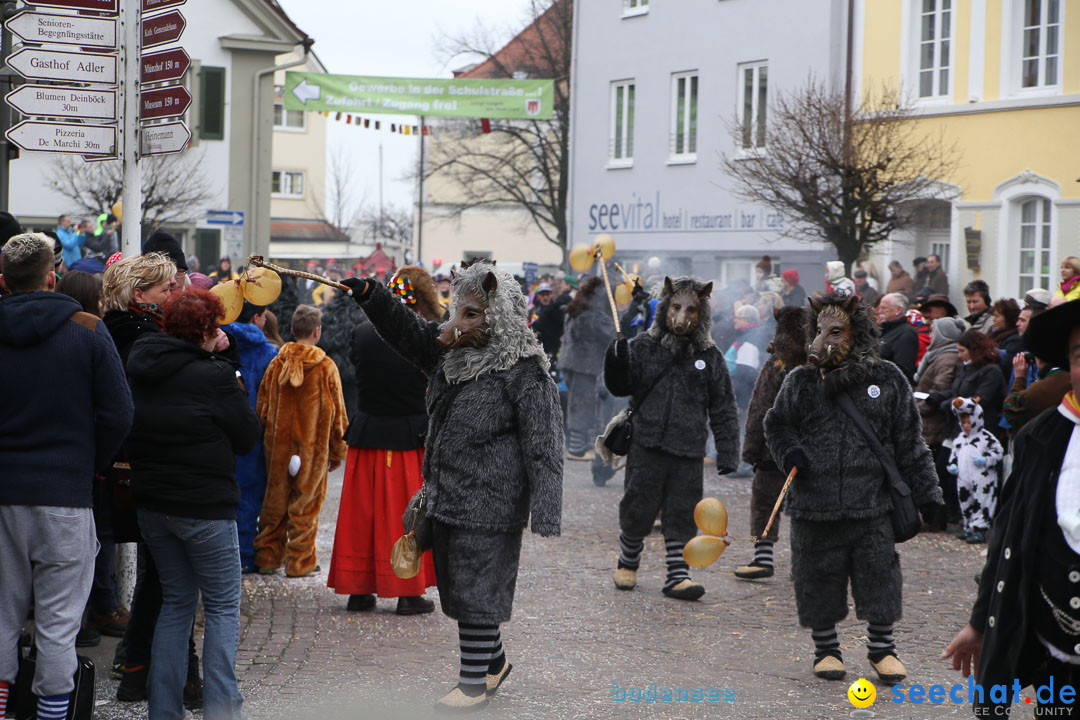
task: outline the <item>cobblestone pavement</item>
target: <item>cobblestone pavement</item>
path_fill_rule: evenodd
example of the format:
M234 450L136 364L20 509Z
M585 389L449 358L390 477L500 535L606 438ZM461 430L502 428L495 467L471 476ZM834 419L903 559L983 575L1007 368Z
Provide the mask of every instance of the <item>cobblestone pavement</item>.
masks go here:
M865 626L851 615L838 629L849 672L845 682L820 681L811 674L812 646L808 631L798 628L791 583L786 519L777 549L779 573L769 581L737 581L730 571L752 557L749 541L736 541L714 566L693 574L708 590L700 602L688 603L665 598L660 592L664 576L662 539L656 532L647 540L637 590L618 592L610 580L617 552L617 507L622 488L622 473L601 489L593 485L587 463L566 462L563 536L547 539L526 533L512 621L503 627L503 639L513 672L481 718L843 718L854 712L845 695L849 683L859 677L874 678L864 652ZM457 663L456 625L440 613L399 618L393 600L381 600L375 613L348 613L343 598L325 587L326 573L311 578L244 576L238 675L250 718L429 718L431 704L456 683ZM975 591L973 576L982 566L984 546L969 546L944 533L919 536L901 547L905 581L905 617L896 628L899 653L909 670L908 685L958 684L962 679L938 655L966 619ZM108 638L90 653L98 666L98 717L106 720L146 717L146 703L122 704L114 700L116 684L106 670L116 641ZM726 702L615 702L614 691L653 686L730 689L733 699ZM716 478L707 466L706 494L721 498L729 508L731 536L744 539L748 534L749 481ZM879 685L876 718L972 717L970 705L892 704L890 690ZM318 549L321 565L328 568L342 474L335 472L321 518Z

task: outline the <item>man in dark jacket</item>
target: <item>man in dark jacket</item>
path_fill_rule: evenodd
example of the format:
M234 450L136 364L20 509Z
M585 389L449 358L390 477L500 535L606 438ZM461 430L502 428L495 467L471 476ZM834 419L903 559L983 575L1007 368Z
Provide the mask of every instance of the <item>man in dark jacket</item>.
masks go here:
M915 504L928 510L940 503L941 493L930 452L922 438L919 416L909 382L893 363L880 360L878 331L857 297L831 293L812 296L807 337L814 337L808 351L809 364L790 371L763 423L769 450L784 473L799 469L785 502L791 523L793 579L800 625L811 629L815 647L814 675L827 679L841 679L845 673L835 624L847 616L849 579L858 619L868 622L868 658L882 682L892 684L906 678L906 670L896 656L892 625L902 616L902 577L890 516L892 502L880 459L860 428L867 425L909 485ZM849 416L840 403L845 394L862 420Z
M878 321L881 326L881 358L892 362L898 366L910 383L914 382L919 346L919 340L917 332L909 323L906 316L908 305L907 298L899 293L889 293L882 297L877 310Z
M53 243L41 234L23 234L13 238L4 245L2 284L9 295L0 302L0 376L4 377L4 412L0 414L0 571L0 716L4 715L9 688L16 681L18 636L34 599L37 657L32 691L39 697L37 717L66 717L76 669L75 639L90 590L97 545L92 510L93 477L111 460L132 424L132 401L119 357L105 326L70 297L54 293Z
M1076 630L1080 625L1080 609L1074 599L1080 578L1080 429L1080 302L1062 305L1032 319L1024 336L1025 346L1049 365L1069 368L1071 389L1059 406L1046 410L1017 434L1014 446L1015 459L992 530L986 563L968 624L956 635L941 657L953 659L953 667L966 676L975 675L983 689L974 702L977 714L1003 716L1014 701L1014 688L1033 686L1040 710L1046 717L1071 713L1076 698L1057 692L1067 685L1074 689L1080 681L1080 648Z
M731 380L725 360L711 340L709 298L712 286L686 277L664 280L664 288L651 329L631 341L617 340L607 349L603 381L614 396L632 396L633 432L627 460L626 490L620 505L620 555L613 579L618 589L633 590L645 537L651 532L657 513L661 511L668 573L662 593L678 599L695 600L704 595L704 587L692 581L682 553L685 545L697 532L692 514L703 493L703 463L707 434L711 426L717 449L716 465L720 476L734 471L738 457L738 420Z

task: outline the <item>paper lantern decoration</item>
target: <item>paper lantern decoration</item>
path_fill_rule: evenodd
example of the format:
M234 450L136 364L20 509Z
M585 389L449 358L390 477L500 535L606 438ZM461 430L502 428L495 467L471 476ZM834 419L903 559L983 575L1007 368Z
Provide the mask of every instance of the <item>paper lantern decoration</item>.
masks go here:
M683 555L687 563L693 568L704 568L714 563L726 549L727 544L722 538L705 535L700 535L691 539L684 548Z
M244 299L244 293L239 281L226 281L211 288L210 292L220 299L224 307L224 314L217 319L220 326L234 322L242 312Z
M281 293L282 283L280 276L272 270L262 267L250 267L241 281L243 288L243 298L254 305L263 306L269 305L275 301Z

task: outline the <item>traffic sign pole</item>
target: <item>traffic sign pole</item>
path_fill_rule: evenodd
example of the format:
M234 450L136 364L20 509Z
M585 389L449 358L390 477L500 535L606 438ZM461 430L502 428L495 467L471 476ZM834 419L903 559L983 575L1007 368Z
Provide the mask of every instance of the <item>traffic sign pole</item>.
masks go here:
M124 185L123 189L122 250L125 257L141 254L142 232L141 224L142 210L142 177L140 163L139 113L141 17L141 0L122 0L121 19L124 40L123 57L123 121L122 126L124 139L122 150Z

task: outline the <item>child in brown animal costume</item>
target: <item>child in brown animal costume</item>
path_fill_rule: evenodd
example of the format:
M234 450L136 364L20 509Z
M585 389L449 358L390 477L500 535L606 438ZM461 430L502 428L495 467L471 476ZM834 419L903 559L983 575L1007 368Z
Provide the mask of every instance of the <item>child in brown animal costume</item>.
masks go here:
M465 712L484 707L512 669L503 652L500 625L511 617L523 532L531 515L533 532L547 537L560 534L563 454L562 413L544 350L527 323L527 303L514 277L486 262L478 262L453 273L452 319L440 326L405 309L384 286L368 279L344 281L384 341L428 376L427 405L429 420L422 474L431 524L435 573L443 613L457 621L461 648L459 684L435 704L438 711Z
M755 542L753 559L746 565L737 568L734 573L738 579L757 579L771 577L774 573L773 547L778 538L779 522L774 522L767 535L762 536L786 478L780 470L766 446L763 422L765 414L771 407L788 372L806 363L806 310L802 307L784 307L772 310L776 322L776 333L766 349L770 356L758 376L749 401L742 454L743 461L754 466L751 500L751 534L759 539Z
M794 589L800 624L811 629L815 647L814 674L827 679L839 679L846 673L834 624L847 617L849 580L858 618L868 622L868 657L881 682L899 683L907 674L896 655L892 626L902 615L902 577L890 516L892 504L882 464L855 421L842 410L835 399L845 392L909 485L916 505L931 513L942 497L930 453L921 435L921 423L909 382L897 366L879 357L879 329L856 296L838 293L817 294L810 299L808 365L790 370L764 420L765 437L771 455L785 474L795 467L799 469L785 502L790 521Z
M338 468L348 453L344 438L347 420L340 379L336 365L317 344L321 336L321 312L315 307L300 305L293 316L291 329L298 341L285 344L268 367L260 385L256 411L265 428L265 449L267 460L267 486L259 521L259 532L254 541L256 566L261 574L272 574L284 562L287 577L300 577L318 572L315 545L319 514L326 494L327 472Z
M633 430L627 459L626 490L620 505L620 554L613 580L618 589L633 590L645 537L651 532L657 513L662 511L662 530L666 544L667 578L662 590L667 597L694 601L704 595L704 588L690 579L689 568L682 555L685 544L698 533L692 515L703 494L703 472L707 433L711 426L717 449L717 469L721 476L736 469L738 454L738 419L732 383L725 360L710 338L711 315L708 302L713 283L703 284L689 277L666 279L654 321L648 332L631 340L617 339L607 350L603 381L614 396L631 396Z

